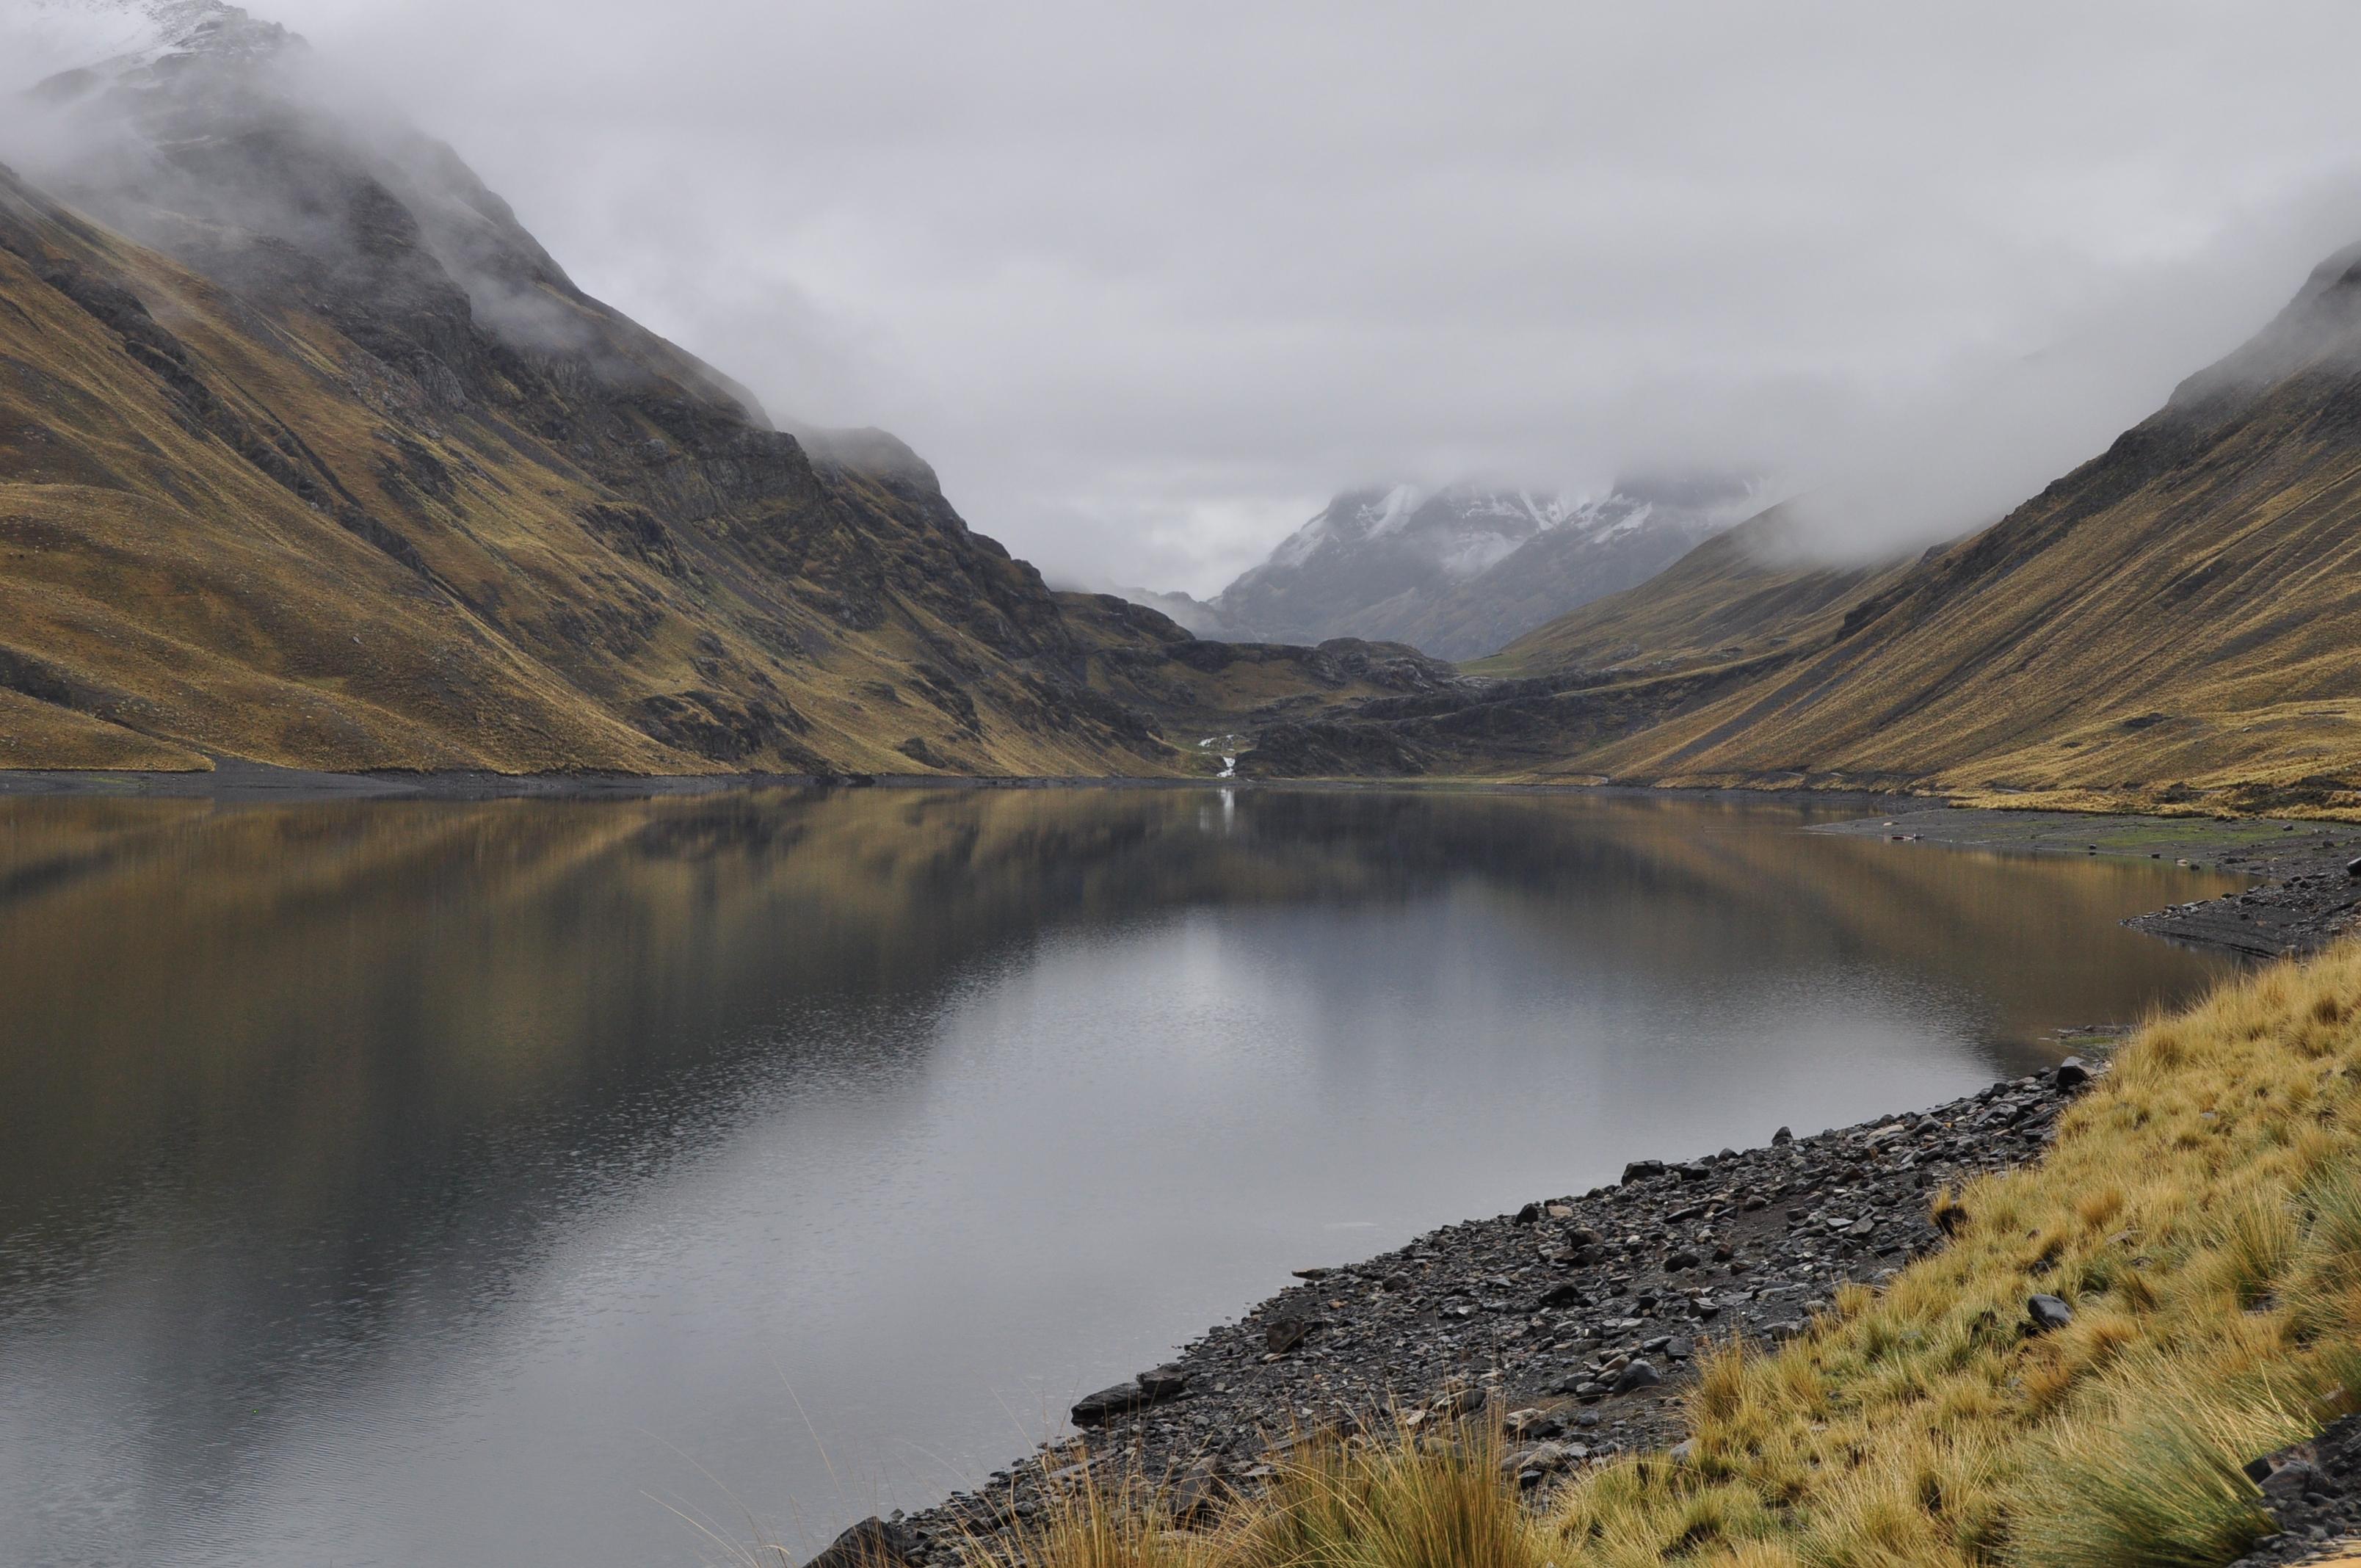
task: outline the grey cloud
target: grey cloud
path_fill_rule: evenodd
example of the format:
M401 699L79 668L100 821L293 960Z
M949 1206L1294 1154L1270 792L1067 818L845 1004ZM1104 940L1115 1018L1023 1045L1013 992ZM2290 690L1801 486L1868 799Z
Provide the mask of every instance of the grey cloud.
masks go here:
M1347 485L1476 477L1580 490L1636 469L1770 473L1810 497L1826 539L1857 551L1962 529L2005 508L2158 405L2180 378L2267 321L2323 254L2361 235L2361 104L2345 81L2361 20L2345 4L1890 5L1247 4L969 5L833 0L784 6L744 0L258 0L466 156L583 285L746 382L783 420L889 427L928 456L970 519L1060 576L1213 590Z

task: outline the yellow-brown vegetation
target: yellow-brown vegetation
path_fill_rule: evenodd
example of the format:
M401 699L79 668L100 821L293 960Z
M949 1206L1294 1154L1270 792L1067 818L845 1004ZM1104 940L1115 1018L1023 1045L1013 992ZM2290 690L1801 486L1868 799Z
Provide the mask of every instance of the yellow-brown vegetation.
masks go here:
M1427 1568L1688 1563L1752 1568L2001 1564L2030 1568L2226 1563L2269 1527L2242 1463L2304 1434L2353 1404L2361 1376L2361 947L2350 944L2302 966L2280 966L2227 984L2194 1008L2145 1028L2092 1091L2062 1119L2054 1150L2039 1164L1978 1179L1936 1201L1955 1212L1951 1241L1878 1288L1850 1286L1805 1335L1775 1350L1725 1343L1707 1358L1688 1405L1693 1441L1684 1455L1628 1458L1584 1473L1541 1510L1527 1510L1482 1450L1394 1442L1330 1451L1293 1465L1271 1489L1204 1534L1097 1532L1086 1545L1056 1519L1033 1560L1079 1567L1275 1568L1280 1563ZM2026 1299L2037 1290L2071 1302L2073 1321L2045 1335L2026 1331Z

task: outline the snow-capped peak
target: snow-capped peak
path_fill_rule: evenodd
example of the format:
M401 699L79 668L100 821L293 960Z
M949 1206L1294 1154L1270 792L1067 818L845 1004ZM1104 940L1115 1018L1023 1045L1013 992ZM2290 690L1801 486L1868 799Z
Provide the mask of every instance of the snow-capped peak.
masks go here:
M1642 579L1741 516L1746 490L1716 481L1620 483L1605 491L1546 490L1465 481L1436 489L1403 483L1345 492L1286 539L1265 563L1235 580L1209 607L1215 622L1246 635L1286 641L1345 635L1408 640L1449 658L1484 653L1549 617Z
M1410 484L1399 484L1389 490L1377 502L1363 505L1357 512L1364 538L1378 538L1398 531L1406 524L1422 499L1421 492Z
M115 75L154 66L178 57L203 55L214 58L261 59L277 53L293 38L282 26L257 19L241 7L217 0L28 0L10 27L22 53L46 75L74 69Z

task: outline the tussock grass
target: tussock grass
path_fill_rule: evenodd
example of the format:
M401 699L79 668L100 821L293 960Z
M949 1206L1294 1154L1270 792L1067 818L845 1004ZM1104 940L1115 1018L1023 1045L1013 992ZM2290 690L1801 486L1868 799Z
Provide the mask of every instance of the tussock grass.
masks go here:
M1686 1462L1630 1457L1584 1473L1536 1514L1478 1449L1438 1453L1399 1442L1307 1461L1207 1535L1140 1537L1141 1552L1089 1557L1087 1566L1471 1568L1694 1563L1744 1568L1900 1568L1904 1564L2190 1568L2229 1562L2268 1527L2242 1464L2311 1431L2361 1393L2361 945L2348 944L2304 966L2278 966L2226 985L2186 1013L2151 1024L2118 1056L2114 1070L2062 1118L2056 1147L2040 1165L1982 1178L1934 1198L1951 1239L1880 1290L1849 1286L1806 1334L1773 1351L1724 1343L1706 1355L1688 1408L1694 1441ZM2025 1331L2026 1296L2059 1294L2075 1309L2070 1325L2042 1336ZM1061 1541L1033 1560L1086 1566Z
M1322 1446L1290 1466L1258 1507L1240 1512L1226 1538L1213 1543L1214 1556L1228 1568L1541 1568L1532 1531L1500 1477L1499 1447L1489 1442L1422 1445L1407 1441L1366 1447Z
M1159 1496L1132 1478L1111 1479L1102 1468L1085 1465L1081 1480L1051 1489L1040 1520L1019 1529L1008 1543L972 1543L967 1556L980 1568L1214 1568L1202 1541L1184 1532L1162 1528Z

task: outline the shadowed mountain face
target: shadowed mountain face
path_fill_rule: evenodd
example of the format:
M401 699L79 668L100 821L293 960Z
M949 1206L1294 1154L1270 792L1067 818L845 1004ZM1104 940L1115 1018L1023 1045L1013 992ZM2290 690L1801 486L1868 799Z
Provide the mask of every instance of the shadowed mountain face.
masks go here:
M2244 348L2183 384L2166 407L1987 531L1906 563L1851 570L1820 567L1781 546L1778 512L1732 532L1645 586L1578 612L1515 644L1499 667L1523 675L1470 696L1373 703L1345 723L1325 719L1279 729L1248 764L1260 773L1345 771L1338 759L1383 756L1390 768L1681 783L1877 784L2048 803L2361 808L2361 254L2347 252L2323 265L2281 317Z
M918 457L880 432L782 433L730 380L585 293L452 152L379 112L335 102L301 39L212 0L157 5L151 46L43 85L23 175L0 170L0 765L199 767L208 752L321 767L1160 773L1193 764L1159 730L1225 709L1232 653L1203 653L1163 619L1047 589L1036 570L966 528ZM1250 700L1396 689L1435 678L1411 661L1376 681L1277 651L1251 657Z
M1655 483L1621 486L1602 499L1460 487L1428 494L1407 486L1343 494L1213 600L1176 602L1181 596L1143 597L1202 634L1301 642L1345 635L1406 642L1439 658L1463 660L1491 653L1520 634L1584 604L1644 581L1738 516L1743 487L1706 483Z

